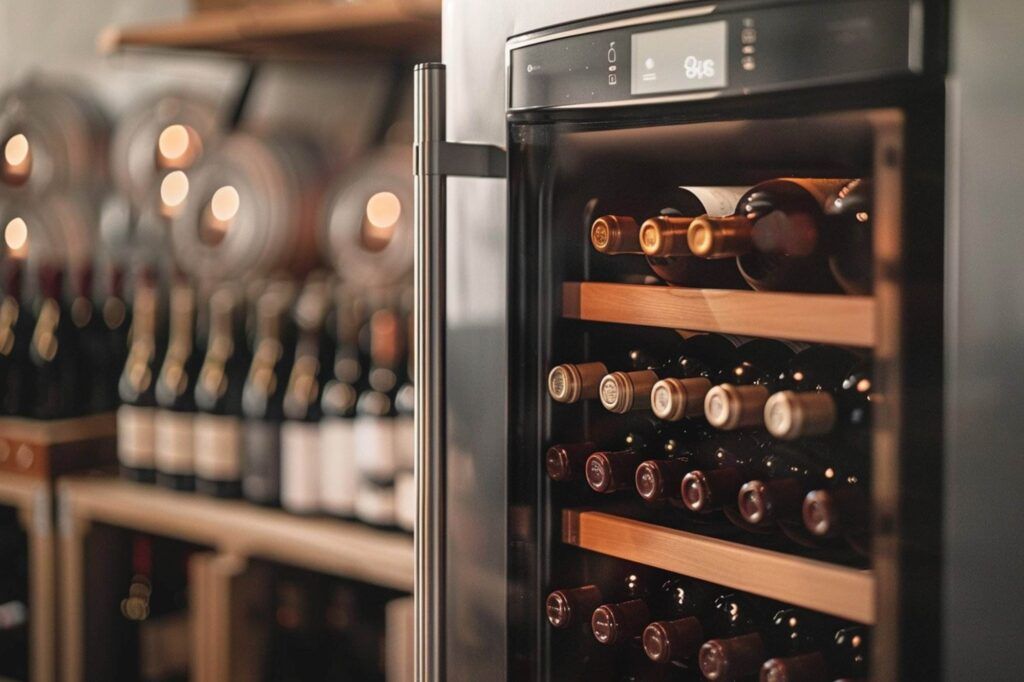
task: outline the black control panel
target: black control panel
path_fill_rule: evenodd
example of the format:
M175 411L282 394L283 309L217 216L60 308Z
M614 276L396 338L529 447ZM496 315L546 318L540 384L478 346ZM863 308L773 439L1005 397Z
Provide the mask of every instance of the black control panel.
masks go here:
M816 0L764 2L739 1L663 7L638 15L621 16L521 36L508 41L510 110L627 105L747 94L866 80L920 71L922 58L923 10L921 0Z

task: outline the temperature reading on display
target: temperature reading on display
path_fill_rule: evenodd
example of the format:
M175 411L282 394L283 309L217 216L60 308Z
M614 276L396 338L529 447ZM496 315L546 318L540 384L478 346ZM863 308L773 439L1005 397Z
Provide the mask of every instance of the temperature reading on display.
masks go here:
M635 34L631 40L632 54L631 93L637 95L721 88L727 86L727 21L678 27Z

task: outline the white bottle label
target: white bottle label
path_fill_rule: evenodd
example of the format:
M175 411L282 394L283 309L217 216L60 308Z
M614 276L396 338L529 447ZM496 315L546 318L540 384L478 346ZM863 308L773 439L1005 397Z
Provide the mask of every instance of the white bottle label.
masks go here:
M152 408L137 407L123 404L118 410L117 417L117 436L118 458L121 464L130 467L142 469L152 469L155 465L155 420L156 410Z
M196 414L194 423L195 437L195 471L197 476L210 481L236 481L240 479L241 471L241 423L237 417L202 414Z
M396 524L401 528L411 532L415 529L416 513L416 505L417 493L414 474L410 471L402 471L395 477L395 508Z
M320 425L320 440L319 444L320 470L319 482L321 506L328 513L352 516L360 478L356 460L355 420L351 419L332 418L323 420Z
M282 426L281 479L281 503L285 509L298 513L312 513L320 509L319 494L320 487L319 454L319 424L287 421Z
M740 200L750 188L726 186L724 187L684 186L680 188L693 194L701 202L707 215L714 217L720 217L733 214L736 210Z
M360 486L356 500L356 515L359 519L372 524L384 526L395 524L395 490L393 486L381 486L364 481Z
M396 465L398 469L413 469L415 456L415 444L414 421L413 416L398 416L394 421L394 442Z
M157 470L167 473L185 475L192 475L194 471L194 414L174 412L162 409L157 411L155 419L155 461Z
M395 419L369 416L360 416L355 419L356 460L359 471L363 476L379 482L389 482L393 480L396 471L395 450Z

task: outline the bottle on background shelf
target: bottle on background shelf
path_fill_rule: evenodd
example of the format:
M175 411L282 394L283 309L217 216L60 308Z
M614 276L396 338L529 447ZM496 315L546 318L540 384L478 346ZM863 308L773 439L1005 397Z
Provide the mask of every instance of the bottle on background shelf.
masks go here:
M205 355L195 386L195 401L197 409L194 427L196 488L200 492L220 497L238 497L241 493L242 427L242 398L249 361L249 350L245 332L244 303L241 293L235 287L225 286L214 292L209 301L209 330Z
M354 517L359 484L359 472L356 460L357 454L356 432L357 403L361 393L368 388L368 359L359 346L359 332L365 321L364 301L349 289L339 288L336 292L334 321L336 329L334 353L328 379L325 383L321 400L322 420L320 426L320 500L323 511L340 517Z
M202 323L197 314L196 290L182 279L172 285L170 297L170 311L169 334L167 348L155 388L155 396L158 407L155 420L155 461L157 483L173 489L193 490L195 486L195 388L203 357L200 340Z
M684 187L679 190L677 205L639 223L634 217L623 215L607 215L599 217L592 225L590 235L591 243L598 252L608 255L623 255L632 254L645 256L652 271L664 281L674 284L693 287L739 289L748 288L733 265L694 257L687 242L687 230L695 217L703 215L726 215L732 213L746 189L737 187Z
M257 504L274 506L280 503L281 457L281 434L284 417L283 405L295 354L295 340L290 315L295 296L294 286L288 282L273 282L259 295L255 305L255 321L253 355L246 377L242 395L243 428L242 467L242 491L246 499Z
M395 396L395 449L397 468L395 481L396 523L402 529L411 533L415 530L417 492L414 473L415 445L414 420L415 402L415 388L413 383L415 358L413 353L415 337L411 301L404 306L406 320L407 338L406 345L407 351L404 375Z
M69 316L72 324L79 360L76 364L76 385L82 387L84 393L79 397L82 414L92 414L114 410L117 402L115 379L118 371L123 365L115 367L115 361L107 344L106 329L94 302L93 264L86 264L74 273L71 289L71 302L69 308Z
M108 264L103 268L104 278L102 303L98 307L99 316L102 322L102 328L105 339L104 344L108 370L104 373L110 385L111 404L105 409L114 409L119 405L120 399L118 386L120 373L125 364L129 348L129 332L132 321L132 311L125 290L125 270L120 264Z
M373 525L388 527L395 525L395 499L394 482L397 471L396 446L396 425L398 415L395 402L405 358L405 338L407 330L394 307L389 305L378 309L370 316L368 325L364 331L368 334L370 365L368 376L368 389L359 396L356 411L355 429L356 461L359 472L359 487L356 499L356 514L358 518Z
M9 256L3 265L4 287L3 298L0 302L0 414L8 416L29 416L32 403L32 391L34 383L32 372L33 365L29 359L30 345L35 324L32 307L27 304L24 285L25 265L24 258Z
M829 293L841 290L829 267L827 218L823 210L829 196L851 181L844 179L788 179L783 178L760 183L744 194L732 215L722 217L702 216L692 221L687 232L687 240L692 254L709 259L735 259L743 278L756 290Z
M57 419L79 416L84 408L78 391L87 387L79 385L81 372L78 365L85 359L80 357L76 345L78 340L68 307L64 298L64 268L52 263L44 263L39 266L39 297L36 305L35 324L29 350L29 357L33 367L34 385L31 415L38 419Z
M314 275L307 280L295 305L294 316L298 332L294 361L283 400L284 421L281 432L281 505L292 513L311 514L320 510L319 430L321 391L333 360L333 347L328 341L324 328L329 305L330 283L322 276Z
M156 480L155 450L156 446L155 423L157 408L155 388L163 357L163 337L159 330L161 321L158 294L154 277L143 275L134 287L131 341L126 360L118 382L118 389L121 402L117 415L118 458L122 475L127 479L152 483Z

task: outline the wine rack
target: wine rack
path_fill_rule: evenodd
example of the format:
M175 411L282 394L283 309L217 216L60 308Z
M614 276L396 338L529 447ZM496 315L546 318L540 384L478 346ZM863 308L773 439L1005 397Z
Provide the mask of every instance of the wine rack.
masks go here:
M114 413L104 413L89 416L54 420L40 420L11 417L0 418L0 469L41 478L48 478L77 470L109 464L115 461L115 445L116 421Z
M55 582L55 553L51 507L52 499L50 482L37 477L0 471L0 505L17 508L20 521L28 536L29 566L29 620L30 626L29 663L32 682L51 682L55 679L56 609L54 604Z

